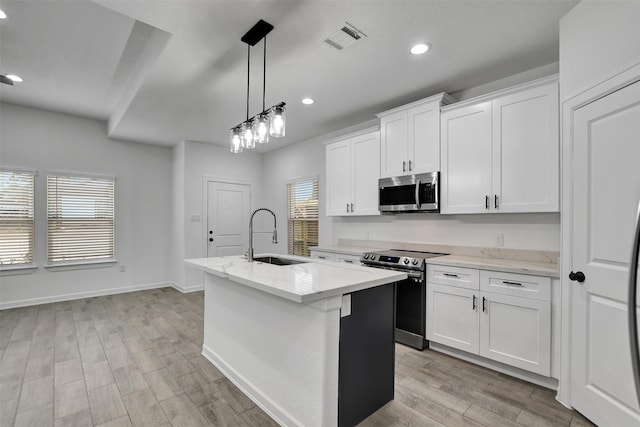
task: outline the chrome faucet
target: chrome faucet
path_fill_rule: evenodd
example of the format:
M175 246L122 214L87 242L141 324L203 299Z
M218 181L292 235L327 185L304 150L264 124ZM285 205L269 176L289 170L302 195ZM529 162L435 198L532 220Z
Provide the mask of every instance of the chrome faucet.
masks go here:
M274 218L274 227L272 241L273 244L277 244L277 230L276 217L275 213L271 210L266 208L259 208L254 211L251 215L249 225L249 239L248 258L248 262L253 262L254 258L253 241L253 218L257 212L262 211L266 211L272 214Z

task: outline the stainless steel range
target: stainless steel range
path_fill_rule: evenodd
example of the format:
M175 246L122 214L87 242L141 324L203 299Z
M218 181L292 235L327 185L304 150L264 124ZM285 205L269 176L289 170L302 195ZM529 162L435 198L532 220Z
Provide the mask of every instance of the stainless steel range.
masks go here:
M403 344L422 350L429 344L425 339L426 303L426 260L430 258L447 255L443 253L424 252L394 249L385 251L364 253L360 260L362 264L370 267L388 269L405 272L409 276L406 280L396 283L396 341Z

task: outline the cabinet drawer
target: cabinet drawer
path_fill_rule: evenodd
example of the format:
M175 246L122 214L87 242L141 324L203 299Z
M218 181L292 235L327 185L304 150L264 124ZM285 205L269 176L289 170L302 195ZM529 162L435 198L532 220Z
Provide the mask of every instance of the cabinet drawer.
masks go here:
M336 261L336 256L334 253L318 251L310 251L310 257L313 259L319 259L329 261Z
M349 255L341 254L336 254L336 256L337 262L341 263L345 263L355 265L360 265L360 257L358 256Z
M434 265L427 265L427 282L459 287L475 290L479 290L479 270L475 269L457 267Z
M480 290L483 292L491 292L501 294L510 295L546 301L550 301L551 289L551 279L547 277L534 276L482 270L480 272Z

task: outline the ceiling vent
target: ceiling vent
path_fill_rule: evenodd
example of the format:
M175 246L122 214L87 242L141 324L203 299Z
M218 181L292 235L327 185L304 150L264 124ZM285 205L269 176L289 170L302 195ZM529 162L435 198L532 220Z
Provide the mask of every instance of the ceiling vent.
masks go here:
M344 49L359 40L363 37L368 37L363 32L359 30L355 27L347 22L343 26L334 32L326 39L325 38L325 43L334 48L340 51Z

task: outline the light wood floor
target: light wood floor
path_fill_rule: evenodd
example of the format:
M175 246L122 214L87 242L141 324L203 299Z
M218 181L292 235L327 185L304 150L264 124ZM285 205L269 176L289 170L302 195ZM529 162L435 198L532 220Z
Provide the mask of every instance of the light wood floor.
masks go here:
M247 398L201 355L203 320L203 292L182 294L170 288L160 289L0 311L0 426L121 426L138 425L161 426L276 426L274 422ZM468 425L501 426L580 426L589 424L580 415L557 404L550 391L432 351L419 352L398 344L396 374L396 400L388 404L362 423L363 426L464 426Z

